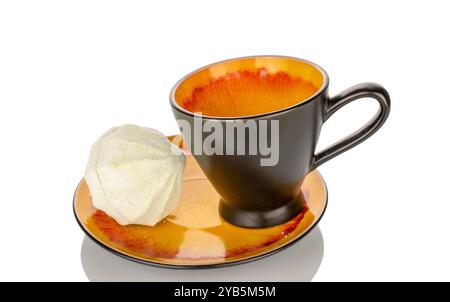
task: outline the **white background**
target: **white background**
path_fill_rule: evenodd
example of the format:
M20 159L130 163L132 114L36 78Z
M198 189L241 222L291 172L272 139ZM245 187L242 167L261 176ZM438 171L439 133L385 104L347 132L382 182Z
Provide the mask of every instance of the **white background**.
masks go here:
M443 1L223 1L22 1L0 1L0 126L1 136L0 237L0 280L140 280L201 280L205 279L268 280L312 279L316 281L351 280L397 281L404 280L450 280L450 256L449 137L450 101L448 95L450 60L448 3ZM290 55L312 60L329 72L331 96L358 82L373 81L383 84L391 94L392 110L388 121L377 134L361 145L320 167L329 189L329 207L315 235L287 251L259 262L230 269L198 272L158 270L127 262L100 250L94 245L86 241L72 214L72 194L83 174L90 147L97 137L112 126L129 123L156 128L169 135L178 132L168 101L169 90L179 78L196 68L218 60L254 54ZM345 107L324 125L319 147L324 147L362 125L377 109L376 102L363 100ZM321 254L308 241L321 239L323 235L323 260L308 277L300 276L314 257L301 250L312 249L309 254ZM283 266L295 269L283 272Z

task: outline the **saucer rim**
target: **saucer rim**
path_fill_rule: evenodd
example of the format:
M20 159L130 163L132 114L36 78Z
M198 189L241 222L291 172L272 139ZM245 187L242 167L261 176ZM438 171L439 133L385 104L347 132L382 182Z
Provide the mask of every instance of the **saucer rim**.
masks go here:
M316 169L310 172L316 171L321 178L324 186L325 196L324 206L323 209L315 222L311 224L309 228L304 233L283 245L280 246L261 254L253 256L243 259L239 259L227 262L206 264L193 264L189 265L185 264L167 264L149 260L140 259L120 252L112 248L93 236L80 220L76 211L76 194L82 181L82 179L78 184L73 195L72 209L77 223L86 235L94 242L105 250L124 259L137 263L165 269L210 269L234 266L255 261L268 257L284 250L290 247L308 235L318 225L327 209L328 203L328 190L327 185L321 173Z

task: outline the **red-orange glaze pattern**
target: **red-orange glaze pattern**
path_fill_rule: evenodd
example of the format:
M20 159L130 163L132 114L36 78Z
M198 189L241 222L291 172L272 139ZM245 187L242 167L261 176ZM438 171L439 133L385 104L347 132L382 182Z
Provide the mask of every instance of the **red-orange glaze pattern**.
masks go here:
M238 116L258 114L274 111L294 105L309 97L318 91L318 87L300 77L293 77L286 72L282 71L271 73L266 68L261 68L254 71L245 70L228 73L222 76L210 79L207 84L195 87L189 97L181 101L181 106L187 110L193 112L200 112L204 115L213 116Z
M301 189L308 205L297 216L282 225L259 229L251 229L234 226L223 220L218 213L218 205L220 197L206 178L193 157L187 153L183 187L180 201L176 209L166 218L155 226L132 225L122 226L104 212L93 207L89 189L85 180L81 181L76 191L74 201L75 214L80 224L85 231L98 242L112 250L127 257L150 263L179 266L199 266L231 263L253 258L279 249L300 237L314 225L323 213L326 203L326 189L323 180L317 171L313 171L305 179Z

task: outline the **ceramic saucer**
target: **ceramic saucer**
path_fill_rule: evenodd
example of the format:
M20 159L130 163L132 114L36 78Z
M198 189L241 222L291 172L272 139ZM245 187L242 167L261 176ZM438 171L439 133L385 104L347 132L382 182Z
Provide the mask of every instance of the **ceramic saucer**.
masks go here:
M133 261L158 266L181 268L191 268L225 266L251 261L270 255L287 247L302 238L318 223L324 212L327 204L327 192L325 182L317 170L313 171L307 175L301 187L307 202L307 207L295 217L284 224L273 227L258 229L250 229L238 227L228 223L221 218L218 212L219 196L207 179L193 157L185 150L186 155L186 165L181 199L176 209L166 218L154 227L138 225L121 226L105 213L93 207L89 189L84 179L79 183L74 196L74 214L79 224L86 234L98 244L113 253ZM182 142L179 136L168 137L177 141L182 147Z

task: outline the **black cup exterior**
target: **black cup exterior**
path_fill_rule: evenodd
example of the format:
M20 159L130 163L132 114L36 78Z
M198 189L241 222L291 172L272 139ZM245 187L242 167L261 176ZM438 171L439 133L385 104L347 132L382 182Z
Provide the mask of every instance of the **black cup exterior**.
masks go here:
M333 97L328 97L328 74L316 64L298 58L275 56L267 56L274 59L281 58L305 62L320 71L324 78L322 86L315 95L293 106L271 113L234 118L220 117L219 118L202 116L202 126L207 122L219 125L222 129L226 129L226 123L253 120L259 125L259 121L265 121L269 124L274 121L279 122L278 137L279 149L278 162L271 166L261 166L261 160L268 157L258 149L256 155L236 155L214 155L196 154L191 143L191 151L207 177L221 197L219 208L221 216L230 223L243 227L256 228L267 227L283 223L297 215L306 204L300 188L304 178L308 173L327 161L359 144L379 130L386 120L390 111L390 98L388 92L381 85L374 83L363 83L354 86ZM378 103L380 108L373 118L361 128L315 155L315 150L323 123L342 107L355 100L367 97L375 99ZM195 129L194 114L180 107L175 101L174 92L183 79L172 90L170 98L172 109L184 136L182 125L186 120L190 127L190 141L194 142L197 134L202 142L210 133L201 131L197 133ZM245 151L249 150L250 135L245 135ZM268 126L268 142L273 134ZM261 138L259 130L256 135L258 143ZM233 146L237 146L236 135ZM222 146L227 146L225 140ZM237 58L232 61L246 58Z
M237 150L231 155L194 155L201 168L221 197L220 210L222 217L236 225L247 227L266 227L283 223L299 213L305 203L300 188L303 179L311 170L315 147L317 143L323 120L327 91L326 89L306 103L278 113L264 115L256 117L229 119L218 119L202 117L202 126L205 122L212 123L218 123L222 129L226 129L226 124L238 120L246 121L254 120L258 126L262 120L267 121L267 141L270 142L272 135L278 135L279 148L278 161L274 166L261 166L261 159L269 157L258 150L256 155L236 155ZM195 135L199 135L194 129L194 116L179 110L172 106L176 120L188 121L191 127L191 142L195 141ZM273 121L278 121L279 133L272 133L270 125ZM250 138L247 131L245 138L245 150L249 150ZM200 133L202 142L210 133ZM237 134L233 145L237 146ZM260 142L260 131L257 135Z

